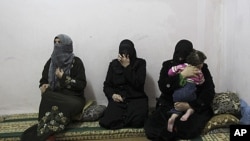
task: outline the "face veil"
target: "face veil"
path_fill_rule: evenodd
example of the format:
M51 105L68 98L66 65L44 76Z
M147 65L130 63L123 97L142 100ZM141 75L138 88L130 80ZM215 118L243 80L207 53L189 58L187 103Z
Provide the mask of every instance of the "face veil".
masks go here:
M178 64L183 63L185 63L186 59L186 58L193 50L193 45L190 41L183 39L184 40L180 40L176 45L175 50L173 56L173 61Z
M74 56L73 51L73 43L70 37L64 34L60 34L54 38L54 41L55 42L56 39L58 39L61 41L58 43L54 43L54 45L54 49L51 56L51 61L49 70L49 74L48 79L49 77L49 83L51 88L54 89L57 87L60 87L56 75L55 77L55 72L57 68L59 68L63 70L65 74L70 74L70 70L72 65Z
M119 46L119 54L123 55L121 54L129 55L130 62L132 65L137 57L136 52L136 51L134 47L134 46L133 42L127 39L126 39L122 41L121 42Z

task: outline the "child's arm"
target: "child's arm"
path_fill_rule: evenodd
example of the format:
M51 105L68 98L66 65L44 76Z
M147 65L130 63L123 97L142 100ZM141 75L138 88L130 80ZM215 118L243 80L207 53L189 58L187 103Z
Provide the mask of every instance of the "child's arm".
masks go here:
M176 66L174 66L169 69L168 74L169 76L173 76L179 73L184 69L186 65L182 64Z

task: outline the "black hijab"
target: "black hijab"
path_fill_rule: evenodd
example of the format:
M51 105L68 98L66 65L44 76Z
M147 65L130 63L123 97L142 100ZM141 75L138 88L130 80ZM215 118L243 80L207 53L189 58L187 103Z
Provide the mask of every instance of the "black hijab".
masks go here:
M130 62L132 65L135 61L137 57L135 48L134 47L134 46L133 42L127 39L126 39L122 41L121 42L119 46L119 54L123 55L121 54L129 55Z
M175 50L173 56L173 62L177 64L185 63L186 61L187 56L193 51L193 45L190 41L183 39L184 40L180 40L176 45Z

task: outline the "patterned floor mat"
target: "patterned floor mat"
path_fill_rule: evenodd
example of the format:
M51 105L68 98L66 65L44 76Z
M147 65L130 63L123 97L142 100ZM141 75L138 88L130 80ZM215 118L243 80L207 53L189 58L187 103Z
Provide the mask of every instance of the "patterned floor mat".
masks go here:
M101 127L100 127L98 122L76 122L68 126L66 131L61 133L56 136L57 140L58 141L69 141L90 140L94 140L115 139L124 138L141 137L145 137L144 129L140 128L138 129L130 128L115 130L107 130ZM25 130L29 127L37 123L37 113L30 113L26 114L15 114L11 115L3 116L0 117L0 141L19 141L22 133ZM191 140L180 140L183 141L229 141L229 133L228 131L223 129L221 132L221 130L216 132L216 131L212 132L209 134L204 135Z

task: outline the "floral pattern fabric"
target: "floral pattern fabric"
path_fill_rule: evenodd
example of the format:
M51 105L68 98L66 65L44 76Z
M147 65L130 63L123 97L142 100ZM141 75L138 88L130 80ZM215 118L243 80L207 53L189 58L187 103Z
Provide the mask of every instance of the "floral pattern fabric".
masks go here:
M65 124L66 126L69 122L68 118L64 116L64 114L63 113L59 111L57 106L52 106L52 108L50 112L46 112L45 114L38 123L37 133L39 137L40 136L46 133L53 132L59 132L65 129Z

